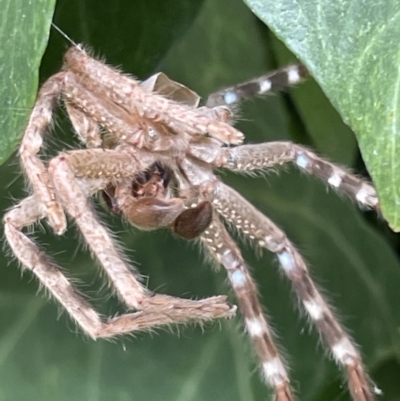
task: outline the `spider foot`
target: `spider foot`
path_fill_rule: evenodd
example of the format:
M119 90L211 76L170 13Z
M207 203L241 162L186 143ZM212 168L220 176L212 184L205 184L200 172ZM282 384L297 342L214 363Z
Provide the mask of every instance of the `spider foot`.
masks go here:
M226 296L216 296L198 300L185 299L164 295L157 294L153 296L145 299L141 305L141 310L147 312L155 312L159 314L165 314L179 321L183 319L186 320L209 320L219 318L230 318L234 316L236 312L236 306L229 304Z
M358 363L348 368L348 378L349 388L352 395L354 401L373 401L376 399L372 393L371 387L366 377L362 367ZM381 391L377 388L374 388L375 392L378 394Z
M276 393L275 400L278 401L294 401L294 399L295 399L291 390L288 383L286 383L276 388Z
M137 331L150 330L163 326L189 323L193 322L200 323L220 318L230 318L234 316L237 308L227 303L225 296L216 296L196 301L176 298L169 296L158 294L154 296L146 299L143 303L144 310L115 317L101 324L93 338L108 338Z

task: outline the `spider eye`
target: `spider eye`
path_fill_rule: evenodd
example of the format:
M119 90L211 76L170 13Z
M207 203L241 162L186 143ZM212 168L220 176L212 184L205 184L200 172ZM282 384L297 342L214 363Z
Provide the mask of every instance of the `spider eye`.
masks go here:
M197 206L193 208L186 210L179 215L175 221L174 226L174 232L178 235L186 239L193 239L197 237L202 234L205 229L209 226L212 220L212 214L213 210L210 202L206 201L201 203Z

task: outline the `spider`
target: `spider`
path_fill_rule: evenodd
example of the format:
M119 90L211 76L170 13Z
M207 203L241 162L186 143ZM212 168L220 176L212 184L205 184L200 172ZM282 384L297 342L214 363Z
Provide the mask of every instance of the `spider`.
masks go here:
M5 234L12 251L23 267L30 270L84 332L91 338L105 338L166 325L193 322L201 323L219 318L232 318L237 308L228 303L225 295L198 300L184 299L150 292L141 282L137 271L130 266L97 216L92 206L91 197L99 193L107 207L141 229L149 230L167 227L183 238L195 240L215 263L224 267L237 299L246 330L258 355L265 383L274 393L278 401L294 400L287 371L257 296L256 287L238 247L226 229L232 227L256 245L276 254L280 267L292 284L293 291L338 365L345 369L349 389L354 401L370 401L378 391L369 380L356 345L337 320L310 276L305 261L281 229L215 175L215 169L228 169L240 173L263 172L273 167L292 163L304 172L312 174L365 207L379 209L377 194L370 184L316 155L305 147L289 142L271 142L254 145L242 145L244 135L233 127L234 107L246 98L267 93L300 82L307 73L304 67L295 65L210 95L204 106L200 107L198 95L160 73L142 83L115 70L89 56L81 46L75 46L66 51L63 69L45 82L40 90L18 152L32 193L9 211L4 216ZM92 254L100 263L127 313L104 320L78 292L51 259L23 232L24 228L42 219L46 219L56 235L62 235L67 227L66 214L75 221ZM45 134L51 124L53 112L61 97L73 127L85 148L62 152L44 164L39 157Z

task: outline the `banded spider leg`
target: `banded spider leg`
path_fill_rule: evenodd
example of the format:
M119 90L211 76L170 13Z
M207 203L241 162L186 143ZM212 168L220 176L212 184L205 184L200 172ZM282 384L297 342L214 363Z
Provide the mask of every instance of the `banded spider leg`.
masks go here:
M347 371L348 385L354 401L371 401L379 390L373 387L363 365L360 355L354 342L335 317L331 309L312 280L304 260L282 231L269 219L259 212L235 191L220 182L214 189L212 203L217 212L236 229L258 245L276 254L282 270L290 281L294 292L312 324L316 327L324 344L329 348L335 361ZM278 400L292 400L293 396L289 384L289 379L282 360L274 343L272 333L258 301L256 288L238 249L220 222L216 218L202 236L202 243L227 270L229 279L237 297L244 318L246 330L251 338L258 353L266 383L274 389ZM291 162L295 164L300 170L317 177L337 191L346 195L362 207L373 208L379 213L379 203L375 189L363 180L341 168L319 157L305 147L289 142L272 142L256 145L240 145L234 148L224 148L215 160L215 165L240 173L262 171ZM282 87L282 82L289 84L299 82L306 72L302 67L292 66L286 69L246 82L213 94L208 98L207 105L231 104L235 105L244 99L265 93L271 88ZM281 86L273 84L274 77L278 77Z
M256 78L224 89L216 92L208 96L205 106L211 108L222 105L226 105L231 107L240 103L247 99L283 90L289 87L297 84L303 81L308 74L307 70L302 64L297 64L281 68Z

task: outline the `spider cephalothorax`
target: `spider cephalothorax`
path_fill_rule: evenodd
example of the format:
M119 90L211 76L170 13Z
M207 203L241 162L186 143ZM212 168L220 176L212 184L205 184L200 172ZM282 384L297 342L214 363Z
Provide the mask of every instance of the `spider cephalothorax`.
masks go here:
M184 210L179 206L167 200L171 192L169 186L171 179L172 171L166 166L156 161L147 169L134 176L131 185L130 191L132 204L127 208L121 209L118 205L117 195L118 189L110 183L102 192L103 198L108 208L115 213L122 214L131 223L142 229L156 229L164 226L168 226L178 235L186 239L192 239L196 238L210 225L212 218L212 207L210 202L204 201ZM181 212L178 215L176 209Z
M142 285L135 270L129 266L107 230L103 227L91 206L91 196L100 192L109 208L142 229L167 227L188 240L196 237L211 259L225 268L243 316L246 329L256 349L266 384L273 389L278 401L293 400L288 375L257 297L256 287L238 248L222 221L233 227L258 246L276 254L283 272L291 282L294 293L336 361L346 372L350 390L354 401L372 401L374 391L365 372L357 347L339 323L310 277L306 263L281 229L214 174L215 169L227 169L238 172L264 171L271 167L291 162L303 171L312 174L365 207L378 208L378 199L374 188L348 172L322 159L303 146L288 142L272 142L253 145L241 145L244 135L231 125L232 107L246 97L267 93L277 85L286 86L299 82L306 72L303 67L293 66L211 95L204 107L198 107L198 96L188 89L159 74L142 83L120 73L92 58L81 47L73 47L66 53L63 70L49 78L40 90L19 150L21 161L31 188L31 194L4 216L6 238L14 254L25 268L32 271L87 335L93 338L108 337L164 325L233 317L236 309L222 295L196 301L152 293ZM127 307L128 313L104 321L66 278L60 270L23 231L25 227L45 218L58 236L66 230L66 214L74 219L94 257L99 261L120 300ZM44 135L51 123L53 111L59 98L63 100L73 127L86 148L61 153L44 164L39 157Z

